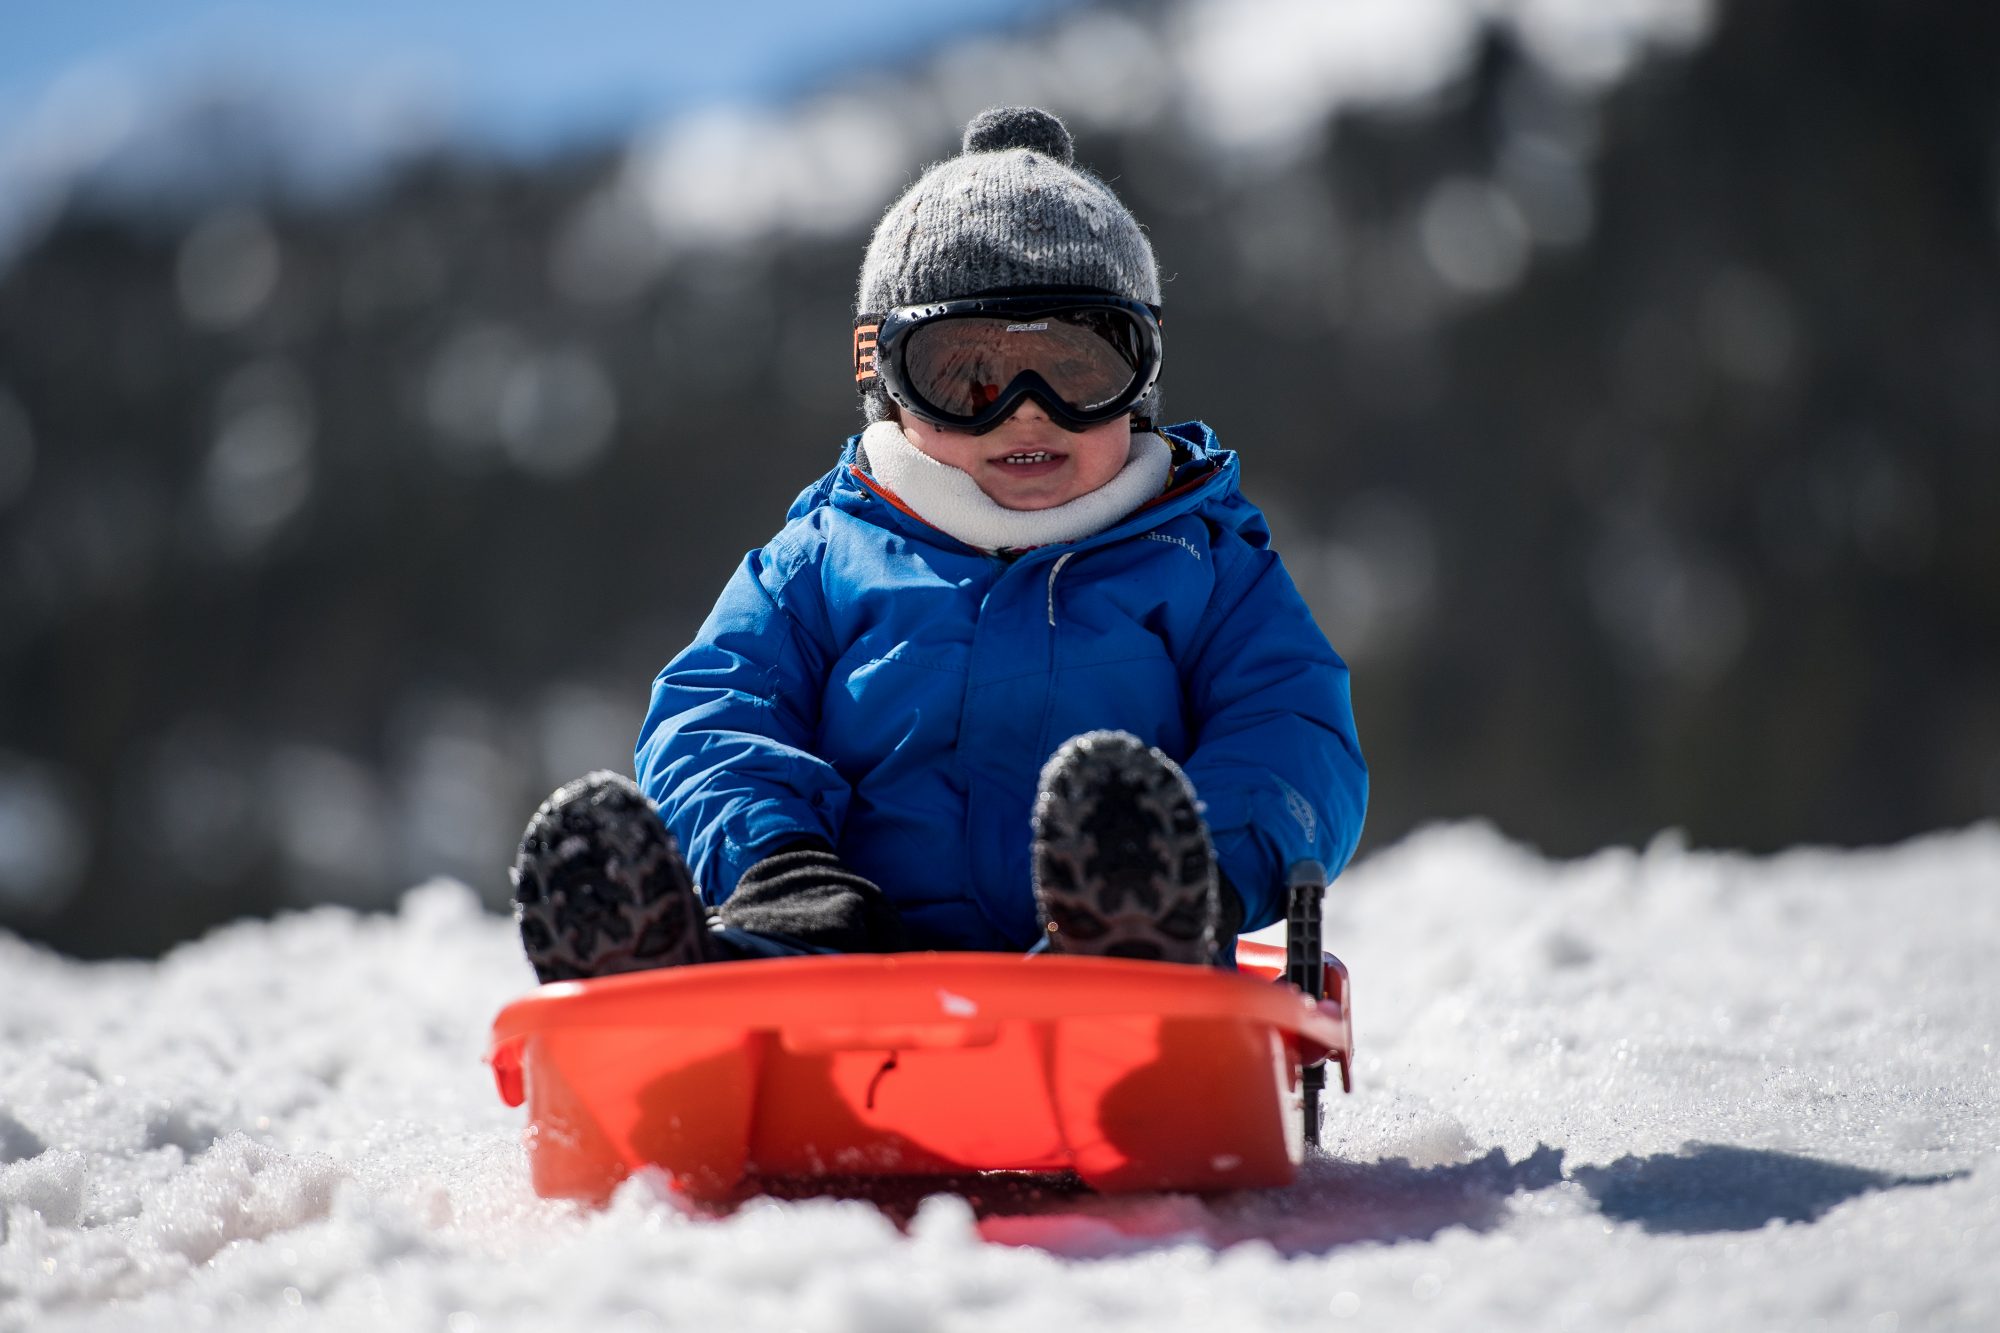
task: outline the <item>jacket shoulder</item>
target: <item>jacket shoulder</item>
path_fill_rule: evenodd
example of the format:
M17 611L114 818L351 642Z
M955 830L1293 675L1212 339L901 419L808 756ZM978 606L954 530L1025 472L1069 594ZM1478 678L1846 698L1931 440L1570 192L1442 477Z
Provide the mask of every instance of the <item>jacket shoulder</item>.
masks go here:
M859 435L847 438L835 465L804 488L788 507L783 526L762 548L763 561L787 583L803 568L823 558L831 528L836 524L839 512L835 502L836 491L843 485L851 485L847 472L857 452Z
M859 456L861 435L857 434L849 437L844 441L838 460L833 467L802 490L794 500L786 515L788 522L805 516L815 510L822 510L831 507L836 489L847 482L848 472Z
M1197 478L1205 470L1212 478L1203 490L1194 512L1204 521L1218 546L1268 550L1271 544L1271 533L1263 512L1243 494L1241 487L1242 467L1239 455L1222 447L1213 430L1204 423L1193 421L1165 428L1162 433L1174 447L1177 463ZM1176 478L1184 474L1177 469Z

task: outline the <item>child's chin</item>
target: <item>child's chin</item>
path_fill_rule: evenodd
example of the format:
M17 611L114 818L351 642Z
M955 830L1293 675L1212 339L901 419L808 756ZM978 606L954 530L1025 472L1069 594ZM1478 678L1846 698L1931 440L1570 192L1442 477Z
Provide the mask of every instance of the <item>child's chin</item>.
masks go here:
M988 497L1003 508L1023 512L1039 511L1059 506L1076 497L1059 492L1034 493L1024 494L987 491Z

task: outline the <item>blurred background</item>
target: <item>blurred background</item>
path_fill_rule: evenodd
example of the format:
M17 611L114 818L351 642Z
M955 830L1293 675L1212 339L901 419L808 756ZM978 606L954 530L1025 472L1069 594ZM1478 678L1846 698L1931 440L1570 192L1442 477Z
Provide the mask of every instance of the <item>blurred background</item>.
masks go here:
M593 766L626 768L652 676L695 629L728 572L858 425L847 360L851 289L873 218L987 104L1047 105L1153 233L1171 313L1166 418L1203 417L1245 458L1246 484L1353 677L1376 787L1363 856L1429 820L1476 816L1557 855L1647 841L1666 829L1718 848L1880 843L2000 812L2000 8L1871 0L1073 0L665 6L574 0L566 6L84 0L10 7L0 39L0 925L83 956L151 953L223 919L324 901L381 906L427 875L458 875L499 906L517 831L546 789Z

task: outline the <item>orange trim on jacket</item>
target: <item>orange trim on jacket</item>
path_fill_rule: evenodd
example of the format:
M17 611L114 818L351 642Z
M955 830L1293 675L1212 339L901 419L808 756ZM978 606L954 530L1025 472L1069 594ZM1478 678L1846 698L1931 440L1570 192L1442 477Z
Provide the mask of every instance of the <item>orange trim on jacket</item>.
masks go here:
M864 471L859 464L849 464L849 472L868 489L907 516L937 531L943 532L910 507L886 487L877 482Z

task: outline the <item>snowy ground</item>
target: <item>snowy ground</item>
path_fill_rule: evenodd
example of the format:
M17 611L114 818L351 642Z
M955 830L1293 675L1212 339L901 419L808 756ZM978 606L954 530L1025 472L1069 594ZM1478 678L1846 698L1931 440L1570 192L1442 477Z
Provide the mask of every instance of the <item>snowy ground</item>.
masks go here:
M527 1187L518 1113L499 1104L479 1056L491 1014L530 980L505 923L453 885L418 889L392 918L328 911L228 928L154 963L81 965L0 938L0 1329L772 1329L1295 1328L1989 1329L2000 1326L2000 987L1990 974L2000 931L2000 826L1986 825L1877 852L1797 852L1764 861L1656 847L1552 864L1474 825L1433 829L1373 857L1335 887L1328 936L1354 970L1361 1048L1356 1095L1330 1101L1327 1146L1289 1191L1210 1198L988 1199L978 1211L956 1196L753 1202L726 1216L695 1216L640 1179L601 1213L538 1200Z

